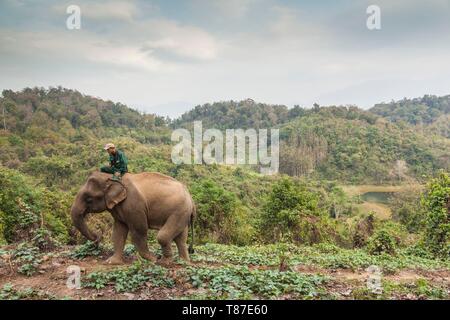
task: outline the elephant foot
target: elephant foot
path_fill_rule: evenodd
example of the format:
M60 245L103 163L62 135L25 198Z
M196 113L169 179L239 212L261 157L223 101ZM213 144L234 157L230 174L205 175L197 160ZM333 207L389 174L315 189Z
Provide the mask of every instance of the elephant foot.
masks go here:
M124 261L122 257L118 257L113 255L114 256L112 256L108 259L106 261L107 264L114 265L119 265L124 264Z
M166 266L167 267L173 265L173 261L172 257L160 257L162 258L158 259L157 264L162 266Z
M157 257L154 254L148 253L144 254L141 254L141 257L152 262L156 262L157 261Z

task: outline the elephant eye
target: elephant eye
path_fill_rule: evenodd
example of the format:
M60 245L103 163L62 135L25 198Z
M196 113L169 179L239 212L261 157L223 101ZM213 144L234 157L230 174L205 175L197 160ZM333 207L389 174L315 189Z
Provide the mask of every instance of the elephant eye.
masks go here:
M88 203L92 203L93 200L92 197L88 196L85 198L85 201Z

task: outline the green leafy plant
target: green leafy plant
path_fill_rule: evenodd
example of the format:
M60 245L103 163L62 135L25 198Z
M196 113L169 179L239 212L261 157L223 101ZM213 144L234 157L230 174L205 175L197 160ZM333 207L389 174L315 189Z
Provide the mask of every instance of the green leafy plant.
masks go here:
M19 264L18 272L24 274L28 276L32 276L37 270L39 266L42 261L40 255L39 249L36 247L27 243L21 243L13 252L13 258L15 262Z
M254 296L266 298L271 298L279 296L283 294L289 294L298 297L312 297L316 296L320 293L319 287L326 279L320 276L311 276L289 271L282 272L274 270L263 270L255 269L251 270L245 266L228 266L215 269L192 267L187 267L188 280L196 287L203 287L220 296L220 297L233 299L240 298L250 298Z
M50 231L44 228L40 228L33 231L34 235L32 239L33 244L36 246L41 250L49 251L53 249L57 246L57 244L53 239Z
M31 288L20 289L16 289L11 283L6 283L0 290L0 300L31 300L36 299L40 300L45 299L47 300L51 299L55 299L55 297L46 293L40 292Z
M101 271L88 274L83 281L83 285L90 288L101 289L109 285L114 285L116 292L132 292L146 285L150 285L158 287L174 287L174 280L168 276L168 272L165 268L146 262L137 261L132 266L125 268L121 268L111 271Z
M449 173L441 172L437 178L431 180L428 184L426 193L422 200L422 202L428 212L425 220L425 225L424 244L434 255L446 258L450 258L450 178L448 174Z
M69 254L70 257L76 259L81 259L85 258L89 256L99 256L102 254L103 250L102 246L91 241L86 241L85 243L81 245L76 247L74 251Z
M374 235L368 239L367 249L370 254L378 255L383 253L394 254L396 250L397 245L395 240L390 233L385 230L379 230L374 233Z

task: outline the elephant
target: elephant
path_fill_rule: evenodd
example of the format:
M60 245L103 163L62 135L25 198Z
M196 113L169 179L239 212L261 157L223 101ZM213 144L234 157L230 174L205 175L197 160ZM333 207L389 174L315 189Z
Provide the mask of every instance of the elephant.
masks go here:
M78 192L71 208L71 217L74 225L84 237L99 244L102 236L100 236L90 230L86 222L86 216L91 213L97 213L105 211L110 212L114 220L112 238L115 253L106 261L111 264L124 264L123 252L128 233L140 256L147 260L156 261L156 255L149 251L147 243L148 228L158 230L156 239L161 246L163 255L159 263L172 263L172 252L171 248L172 240L176 243L180 257L189 263L189 253L193 252L194 233L193 224L196 214L196 207L190 194L185 185L173 178L156 172L126 173L120 181L112 180L110 174L95 171L90 174L86 182ZM191 242L188 250L186 245L190 226L191 230Z

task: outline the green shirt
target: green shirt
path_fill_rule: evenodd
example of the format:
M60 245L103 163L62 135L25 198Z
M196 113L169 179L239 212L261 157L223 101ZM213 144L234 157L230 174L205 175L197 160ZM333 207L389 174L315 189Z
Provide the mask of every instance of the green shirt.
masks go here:
M111 168L113 168L114 172L120 172L122 176L124 173L128 172L127 165L128 161L125 155L122 151L118 150L117 149L115 155L110 155L109 159L110 161Z

